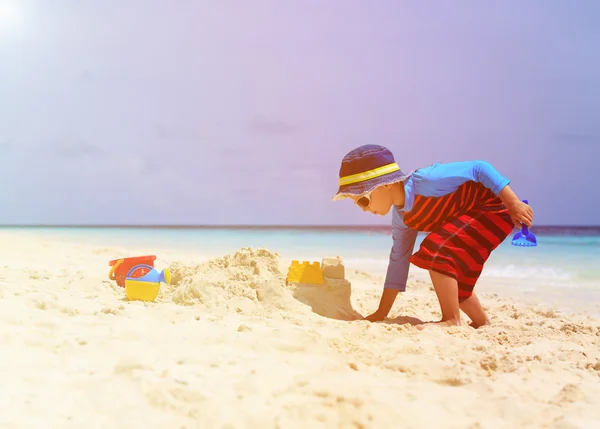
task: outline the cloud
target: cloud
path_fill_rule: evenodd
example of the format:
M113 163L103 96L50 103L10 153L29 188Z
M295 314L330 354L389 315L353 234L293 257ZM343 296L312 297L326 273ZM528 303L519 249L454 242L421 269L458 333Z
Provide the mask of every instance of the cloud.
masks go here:
M88 143L84 141L77 140L75 141L62 141L58 143L53 146L53 152L58 155L67 158L77 158L89 156L95 156L102 155L105 153L103 149L95 145Z
M86 69L87 70L82 70L77 76L77 80L82 83L89 84L94 83L96 79L96 77L95 73L91 71Z
M2 154L6 154L11 153L13 148L11 143L5 142L0 142L0 153Z
M298 130L297 126L287 122L281 120L277 120L269 119L259 115L257 115L249 122L248 127L251 131L261 134L272 135L288 135L295 134Z
M79 140L60 140L56 143L51 143L45 145L19 142L18 144L7 140L0 140L0 154L4 155L11 154L27 156L31 159L36 158L46 159L50 155L58 156L60 158L74 159L75 158L99 156L106 153L104 149L96 145Z
M159 139L168 140L171 142L175 140L190 142L200 143L206 140L206 137L198 131L191 129L186 129L185 127L168 125L157 122L153 124L153 129L155 134Z

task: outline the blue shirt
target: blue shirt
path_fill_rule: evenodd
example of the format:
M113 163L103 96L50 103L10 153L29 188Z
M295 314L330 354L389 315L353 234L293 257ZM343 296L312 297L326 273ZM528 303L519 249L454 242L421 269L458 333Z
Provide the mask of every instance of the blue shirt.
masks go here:
M404 182L405 196L405 202L403 207L394 207L392 214L392 234L393 242L384 287L401 291L405 291L409 268L409 259L412 254L418 231L405 225L403 219L403 212L411 212L416 194L428 197L440 197L456 191L461 185L469 181L477 182L489 189L497 196L500 192L510 181L504 177L488 163L484 161L467 161L443 164L437 163L412 172Z

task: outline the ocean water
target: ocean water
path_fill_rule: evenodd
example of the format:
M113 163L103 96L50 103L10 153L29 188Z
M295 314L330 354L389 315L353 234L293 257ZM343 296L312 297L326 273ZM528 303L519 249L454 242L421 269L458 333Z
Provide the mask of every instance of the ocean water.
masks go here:
M325 256L342 256L347 267L372 271L385 275L392 240L389 227L348 228L303 228L132 228L87 228L83 227L51 228L34 228L9 228L47 236L105 246L127 246L148 248L159 256L161 249L181 250L209 256L217 256L232 252L244 247L265 247L280 254L283 258L320 261ZM538 247L524 248L512 246L509 237L493 252L481 276L481 282L488 280L524 293L564 295L584 301L600 311L600 228L532 228L538 239ZM415 245L416 250L426 234L420 234ZM411 266L411 272L421 270Z

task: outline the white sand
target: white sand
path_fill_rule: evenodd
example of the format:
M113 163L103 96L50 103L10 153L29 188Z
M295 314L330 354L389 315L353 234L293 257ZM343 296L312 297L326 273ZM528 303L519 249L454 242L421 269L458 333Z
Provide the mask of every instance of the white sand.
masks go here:
M352 297L342 288L303 287L295 290L285 286L286 262L267 250L245 250L198 266L199 257L151 249L110 249L63 242L14 233L0 232L0 428L124 428L311 428L600 428L600 321L584 316L567 315L514 302L508 298L484 297L494 325L477 330L467 327L419 330L404 317L376 324L354 319L356 312L366 316L377 307L383 278L346 266L346 276L352 283ZM162 288L156 303L127 302L123 289L107 279L109 259L158 252L157 269L171 266L179 284ZM426 320L439 317L435 296L427 282L413 280L407 293L398 297L390 316L411 316Z

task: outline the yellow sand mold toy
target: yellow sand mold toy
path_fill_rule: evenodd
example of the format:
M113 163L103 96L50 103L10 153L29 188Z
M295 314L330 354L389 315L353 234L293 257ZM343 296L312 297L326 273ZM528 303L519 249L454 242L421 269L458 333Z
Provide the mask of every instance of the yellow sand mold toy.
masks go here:
M314 284L322 284L324 283L322 270L319 262L314 262L302 261L302 263L296 260L293 260L288 270L288 273L286 281L288 283L296 282Z
M127 275L125 281L125 289L126 295L129 300L149 301L154 301L158 295L160 286L160 283L170 284L171 280L170 270L166 269L159 273L156 269L147 265L137 265L130 270ZM139 277L133 277L136 270L142 269L149 270L145 275Z

